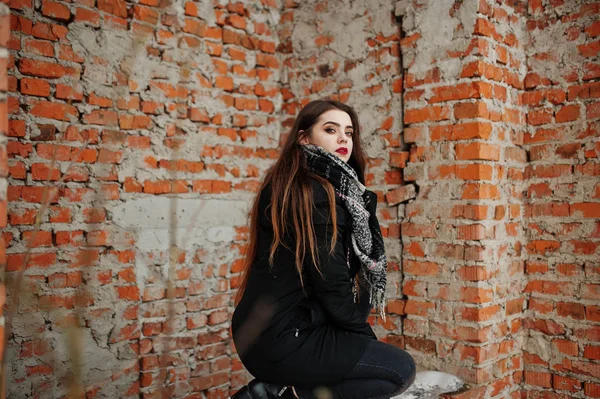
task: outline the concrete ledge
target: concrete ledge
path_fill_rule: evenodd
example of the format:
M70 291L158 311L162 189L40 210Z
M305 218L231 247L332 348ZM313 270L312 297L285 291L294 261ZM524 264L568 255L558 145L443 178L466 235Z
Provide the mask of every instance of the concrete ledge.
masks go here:
M458 377L447 373L436 371L422 371L417 372L415 380L409 389L400 395L395 397L395 399L437 399L443 397L444 394L451 394L461 391L465 385L463 380Z
M448 393L440 395L440 399L483 399L485 396L485 391L486 391L485 387L472 387L466 384L463 388L456 392Z

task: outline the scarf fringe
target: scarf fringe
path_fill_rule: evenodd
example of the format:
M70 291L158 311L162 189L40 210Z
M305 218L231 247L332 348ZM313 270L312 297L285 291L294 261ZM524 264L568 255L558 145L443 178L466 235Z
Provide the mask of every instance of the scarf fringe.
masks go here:
M371 303L375 309L379 312L379 315L385 323L386 320L386 314L385 310L386 300L385 292L383 292L372 287L370 293L371 299Z
M379 290L375 287L371 286L369 290L369 303L377 310L376 317L380 317L385 323L386 319L386 307L387 299L385 293L385 291ZM353 298L355 304L359 298L358 299L358 294L360 289L358 280L355 278L352 286Z

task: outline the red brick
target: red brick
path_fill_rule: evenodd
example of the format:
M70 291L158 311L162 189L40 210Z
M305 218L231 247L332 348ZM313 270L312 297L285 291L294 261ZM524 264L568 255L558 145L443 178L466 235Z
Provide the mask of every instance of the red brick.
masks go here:
M25 121L21 120L16 120L12 119L14 120L9 120L9 127L7 136L12 137L25 137L26 125Z
M37 253L32 253L29 259L29 263L26 265L27 269L34 268L48 268L56 263L56 253L53 252L49 253ZM25 258L25 254L8 254L7 257L7 264L6 271L14 271L19 270L22 268Z
M206 32L207 26L206 22L191 18L186 18L183 28L184 32L192 34L200 37L204 37Z
M12 158L15 154L21 157L27 157L32 152L33 148L31 144L23 144L15 141L11 141L7 143L7 155Z
M219 310L213 312L208 315L208 325L215 325L223 323L228 321L229 319L229 314L227 310Z
M133 15L135 19L140 20L153 25L157 24L159 18L159 14L151 8L142 6L134 5L133 10Z
M163 104L157 102L147 101L142 101L141 106L142 104L142 112L144 113L155 114L159 114L162 110L164 106Z
M55 96L57 99L61 99L73 101L83 101L83 94L81 90L67 85L60 84L56 84Z
M581 287L581 298L587 299L600 300L600 284L594 284L591 283L587 284L582 284Z
M61 173L59 169L54 167L50 170L50 164L37 163L33 163L31 166L31 178L34 180L43 180L50 181L54 180L55 181L60 179Z
M20 81L20 90L22 94L46 97L50 95L50 84L46 80L30 78L22 78Z
M117 107L122 110L139 110L140 102L140 98L137 96L131 96L127 98L121 98L117 99Z
M27 366L26 369L27 376L29 377L41 375L49 375L54 373L53 368L49 365L44 364L40 364L40 365L31 366Z
M557 112L555 116L557 124L558 123L576 121L580 116L580 105L569 105L561 108Z
M125 18L128 16L127 5L123 0L98 0L98 4L97 6L99 10L112 14L118 17Z
M531 125L540 125L550 123L552 119L552 111L548 109L549 110L534 110L530 111L527 115L527 122Z
M48 283L50 287L55 288L77 287L81 286L83 273L80 270L75 272L63 273L56 273L48 276Z
M403 260L403 270L406 274L410 275L421 276L438 276L441 272L441 266L435 263L429 262L420 262L408 260Z
M581 381L577 380L578 379L557 375L553 375L553 388L562 391L568 391L575 392L581 390L582 385Z
M69 21L71 14L67 6L63 4L57 2L46 0L42 0L42 15L62 21Z
M583 357L587 359L596 360L600 360L600 346L589 345L585 345Z
M167 180L153 181L148 181L148 180L144 182L144 187L143 192L151 194L163 194L171 192L171 182Z
M66 38L68 30L65 26L52 24L42 23L36 23L33 27L32 31L32 35L37 38L45 39L47 40L58 41Z
M577 342L561 339L553 339L552 343L554 347L559 353L571 356L578 356L579 351Z
M22 234L22 240L27 243L27 246L32 248L39 247L43 247L52 246L52 233L48 231L41 231L39 230L35 232L33 231L24 231Z
M492 130L492 124L483 122L468 122L464 123L460 123L449 125L436 126L431 129L431 141L450 140L467 140L480 138L483 139L487 139L490 137Z
M482 183L468 183L463 186L463 190L462 199L497 199L499 196L498 186L494 185Z
M471 303L483 303L492 301L494 297L492 290L487 288L469 287L462 287L461 290L461 299L466 302Z
M565 317L570 317L576 320L581 320L585 319L585 310L584 305L576 303L572 303L558 302L556 306L557 306L557 312L558 316Z
M88 114L83 116L84 122L88 124L92 124L112 126L118 126L118 116L117 112L110 110L95 110Z
M432 88L433 96L429 100L430 103L464 99L476 98L480 98L480 82L470 82L466 83L460 83L455 85Z
M593 103L587 104L586 109L586 118L591 120L592 119L599 118L600 116L600 102L597 102Z
M75 13L75 22L88 22L94 26L98 26L100 19L100 14L95 11L77 7Z
M137 286L120 286L116 288L119 299L127 300L136 301L140 300L140 294L139 290Z
M517 298L506 302L505 316L512 316L510 315L521 313L523 310L523 305L525 301L525 298Z
M275 69L279 68L279 60L274 56L269 55L261 53L258 53L256 58L256 62L258 66L262 66Z
M246 26L247 26L245 18L242 17L238 15L232 14L234 15L229 15L226 19L226 24L234 27L240 29L246 30Z
M259 108L260 110L267 113L273 113L275 109L275 105L270 101L265 99L260 99L258 100Z
M577 46L577 50L578 48L580 54L584 57L589 57L589 58L597 56L600 52L600 40L598 41L590 42L583 44Z
M530 385L542 387L547 388L552 388L552 374L545 372L541 372L531 371L525 370L525 382Z
M586 397L593 398L600 398L600 384L595 383L586 381L585 383L584 381L584 392L586 396Z
M600 82L592 82L586 83L580 85L576 85L569 87L568 92L568 100L571 101L577 99L581 99L600 98Z
M150 149L151 145L150 137L140 136L128 136L127 139L127 144L129 148L136 149Z
M145 115L121 115L119 118L119 124L120 128L124 130L141 129L148 129L152 126L152 122L151 118Z
M431 313L432 315L436 308L435 303L423 301L419 301L410 299L405 302L404 310L405 314L410 315L414 315L423 317L427 317Z
M83 63L85 60L83 57L78 54L76 54L71 46L63 44L59 44L59 59L64 60L71 61L79 63Z
M600 203L595 203L591 202L589 203L577 203L571 204L570 211L570 216L589 218L600 218Z
M79 114L76 108L73 106L66 104L47 101L36 100L30 102L32 106L30 110L30 114L39 117L52 119L65 121L69 121L73 118L78 117Z
M409 109L405 110L404 121L406 124L412 123L416 123L428 121L437 121L449 119L450 114L450 110L448 107L440 106L429 106L425 108L415 109Z
M401 202L404 202L415 197L416 195L413 185L408 185L403 187L398 188L386 194L386 199L389 205L395 205Z
M112 107L113 103L113 102L110 98L102 97L99 96L92 92L88 95L87 103L91 105L96 105L102 107Z
M124 188L125 192L142 192L143 190L143 185L135 180L134 178L130 177L126 177L124 183Z
M28 59L20 59L18 65L19 71L25 75L28 75L51 79L58 78L68 75L73 76L74 72L72 68L65 67L59 64L44 61Z
M222 76L217 76L216 79L215 83L215 87L223 89L227 91L232 91L234 86L232 77Z
M24 41L24 50L29 53L36 54L48 57L54 57L54 50L53 43L43 40L28 39Z

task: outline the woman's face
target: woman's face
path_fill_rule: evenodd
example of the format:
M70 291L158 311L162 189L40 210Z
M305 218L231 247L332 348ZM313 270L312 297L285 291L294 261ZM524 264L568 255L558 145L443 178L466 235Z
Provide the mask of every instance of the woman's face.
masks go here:
M303 144L313 144L321 147L330 153L335 155L347 163L351 156L353 148L353 137L354 131L350 117L346 112L336 109L332 109L321 114L317 121L310 129L310 133L303 136L298 143ZM300 136L305 132L300 131Z

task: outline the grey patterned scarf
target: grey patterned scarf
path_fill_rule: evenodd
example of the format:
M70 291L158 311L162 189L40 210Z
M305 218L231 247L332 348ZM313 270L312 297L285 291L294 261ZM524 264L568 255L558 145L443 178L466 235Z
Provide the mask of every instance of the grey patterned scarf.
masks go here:
M371 305L376 308L384 321L385 319L385 296L387 261L382 235L373 207L371 213L367 209L370 194L364 185L359 181L355 171L345 162L335 155L331 154L321 147L313 145L302 145L306 158L307 166L310 171L328 180L334 187L336 194L340 197L351 217L351 238L353 250L361 264L360 273L361 279L368 284Z

